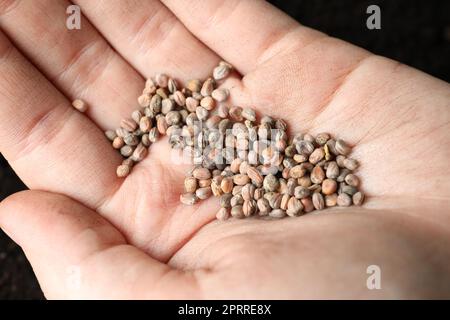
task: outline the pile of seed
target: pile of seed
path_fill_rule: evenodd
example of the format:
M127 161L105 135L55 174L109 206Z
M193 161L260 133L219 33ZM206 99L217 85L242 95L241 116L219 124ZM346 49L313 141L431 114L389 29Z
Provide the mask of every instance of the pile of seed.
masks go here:
M197 79L188 81L182 89L175 80L162 73L148 80L138 102L141 108L133 112L130 118L122 120L120 128L105 133L114 148L119 150L124 158L116 173L118 177L125 177L130 173L134 164L144 159L150 146L161 135L168 135L171 148L183 150L190 158L195 166L188 174L184 182L185 193L180 196L181 203L192 205L213 195L219 198L221 207L216 216L220 221L231 217L242 218L256 215L280 218L287 216L296 216L313 211L335 206L361 205L364 199L364 193L358 189L360 181L353 172L358 166L358 161L348 157L352 149L341 139L335 139L327 133L321 133L315 136L308 134L299 134L288 138L286 123L281 119L275 119L264 115L258 121L254 109L228 106L229 90L218 86L232 71L232 65L222 61L213 71L213 75L203 82Z

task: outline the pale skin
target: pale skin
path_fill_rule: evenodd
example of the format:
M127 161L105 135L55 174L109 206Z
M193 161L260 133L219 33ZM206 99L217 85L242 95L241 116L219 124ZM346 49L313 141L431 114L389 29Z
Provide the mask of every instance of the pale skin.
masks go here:
M0 204L0 227L25 250L47 298L252 298L450 298L450 185L448 160L450 156L450 88L448 84L404 65L372 54L354 46L302 26L268 4L260 1L177 1L102 1L76 0L83 10L82 29L69 31L65 27L67 1L10 1L0 2L0 141L0 150L20 177L31 190L12 195ZM213 221L219 204L216 198L193 207L183 206L178 201L184 175L189 167L171 161L167 140L163 139L152 146L148 157L123 181L114 175L121 158L103 135L103 131L115 127L135 109L146 78L163 71L181 81L206 77L222 58L234 65L237 71L224 85L231 88L232 104L255 107L258 112L286 119L292 132L328 132L343 138L355 147L352 156L362 164L358 172L368 199L363 207L328 209L320 213L274 221L251 219L223 222ZM367 290L367 267L371 265L380 266L382 273L381 290ZM76 98L81 98L91 106L84 115L69 105ZM68 285L74 275L80 275L79 286Z

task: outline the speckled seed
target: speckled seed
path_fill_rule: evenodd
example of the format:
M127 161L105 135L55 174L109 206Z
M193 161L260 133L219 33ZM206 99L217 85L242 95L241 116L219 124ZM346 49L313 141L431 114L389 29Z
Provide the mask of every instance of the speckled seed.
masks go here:
M217 109L217 114L219 117L224 118L224 119L228 117L229 111L227 106L222 104L220 104Z
M284 218L286 215L286 211L285 211L281 209L275 209L269 212L269 216L275 218Z
M340 170L340 173L338 177L336 178L337 182L342 182L344 181L346 176L350 173L350 170L349 170L345 168L345 169Z
M314 193L312 197L312 201L315 208L315 209L320 210L324 209L325 207L324 199L321 193Z
M217 196L221 196L223 192L220 186L221 179L220 181L218 180L213 179L212 183L211 184L211 188L213 195L217 197Z
M331 207L336 206L337 202L337 198L338 196L335 192L334 194L328 195L325 196L325 204L327 207Z
M122 148L125 144L125 143L122 137L117 137L113 140L112 145L114 149L118 149Z
M134 146L138 145L139 141L138 137L132 134L127 134L123 139L126 145L133 146Z
M268 214L271 209L268 200L263 198L261 198L257 200L258 215L263 216L269 215Z
M290 197L289 201L288 201L286 213L290 216L293 217L300 215L302 210L303 210L303 206L300 200L299 200L294 197Z
M339 167L335 161L331 161L330 163L329 161L326 171L326 177L332 179L336 179L339 175Z
M250 183L248 183L241 189L241 193L244 200L252 200L254 195L255 189L256 189L254 185Z
M342 155L338 155L336 158L336 162L337 164L340 168L344 168L344 162L346 158L346 157Z
M232 68L230 64L226 63L221 63L221 64L213 69L213 76L215 80L221 80L225 78L230 74L231 68Z
M279 186L279 181L274 175L270 174L266 176L263 181L263 186L266 191L272 192L277 190Z
M233 179L230 177L224 177L221 183L221 188L224 193L231 193L233 188Z
M234 121L239 121L237 122L243 121L242 110L242 108L237 106L235 106L230 109L229 110L229 117Z
M306 188L310 187L312 184L310 177L307 175L302 177L298 179L297 178L298 185L302 186Z
M221 207L223 207L227 208L231 207L231 200L233 196L230 194L224 194L220 196L219 201Z
M230 201L231 206L233 207L238 205L242 205L244 201L241 195L236 195L232 196L232 197Z
M337 188L337 184L335 180L331 179L325 179L322 183L322 193L326 195L330 195L336 192Z
M148 107L150 104L151 100L151 96L147 94L143 94L138 97L138 104L142 107Z
M256 202L253 200L244 200L243 207L243 212L246 217L249 217L256 213Z
M343 155L347 155L351 152L351 148L348 146L346 142L341 139L338 139L335 144L335 149L339 154Z
M305 187L303 186L297 186L294 190L294 194L295 198L300 199L302 199L308 197L311 193L311 191Z
M357 160L349 158L348 158L343 161L343 163L344 167L348 169L353 171L353 170L357 169L358 165L359 165L357 161Z
M316 143L322 146L324 146L329 139L330 139L330 135L327 133L320 133L316 136L315 141Z
M121 128L122 128L128 131L128 132L132 132L136 130L137 128L137 124L134 120L130 118L125 118L127 119L122 119L120 124Z
M211 178L211 172L207 168L197 167L192 172L192 176L195 178L200 180L209 179Z
M201 99L200 104L202 107L209 111L213 110L213 109L215 106L215 100L211 97L208 96Z
M290 169L290 177L296 179L300 178L304 176L306 172L305 166L299 165L297 165Z
M311 178L312 183L317 184L321 184L325 177L325 174L321 166L315 166L310 175L310 180Z
M198 119L203 121L206 120L209 114L208 110L200 106L198 107L197 107L195 111Z
M157 128L159 133L163 135L166 133L168 126L166 120L164 116L161 116L157 118Z
M256 114L254 110L250 108L246 107L247 108L244 108L241 114L243 118L244 118L250 121L256 121Z
M144 159L148 152L148 150L142 143L138 144L131 157L133 161L138 162L142 161Z
M184 183L185 191L188 193L194 193L197 188L197 179L193 177L187 177L186 179L185 177Z
M127 157L131 156L134 150L134 147L127 145L123 146L120 150L120 154L121 152L122 156Z
M234 184L241 186L245 186L244 185L250 182L250 178L245 174L238 174L233 176L233 180Z
M295 144L296 149L298 153L299 154L303 154L309 156L314 150L315 149L313 144L311 142L303 140L301 140Z
M361 206L364 201L364 193L360 191L356 193L352 196L353 204L357 206Z
M229 90L224 88L218 88L220 89L215 89L211 94L212 98L219 102L223 102L227 100L229 96Z
M204 200L208 198L212 195L211 187L204 187L196 190L196 195L199 199Z
M245 217L243 211L243 206L241 205L236 205L238 206L233 206L231 209L231 216L240 219Z
M117 167L116 173L119 178L121 178L125 177L129 174L131 169L129 165L126 165L122 164Z
M187 88L188 89L193 92L200 92L202 85L201 81L197 79L193 79L188 81L186 86Z
M338 195L337 200L337 205L340 206L346 207L350 206L352 202L352 198L349 195L345 193L342 193Z
M348 174L345 178L344 181L349 185L354 187L358 187L359 185L359 179L356 175L352 174Z
M342 185L340 189L341 194L342 193L345 193L351 196L358 192L357 188L354 187L349 185Z
M259 171L255 167L249 166L247 168L247 175L249 176L253 183L254 183L259 186L262 185L263 181L263 177Z
M222 208L219 209L216 215L216 218L221 221L223 221L227 220L230 216L230 210L227 208L222 207Z
M235 185L232 190L232 194L235 195L241 194L241 191L243 187L242 185L238 186L239 185Z
M145 117L141 117L139 123L139 127L141 131L142 132L144 133L149 132L152 126L152 121L150 117L144 116Z
M197 196L193 193L185 193L180 195L180 202L186 205L191 205L195 204L198 200Z

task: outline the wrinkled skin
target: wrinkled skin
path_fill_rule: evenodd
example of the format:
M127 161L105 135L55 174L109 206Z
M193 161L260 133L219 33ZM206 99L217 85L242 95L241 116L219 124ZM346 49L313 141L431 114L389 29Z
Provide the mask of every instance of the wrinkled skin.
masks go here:
M448 160L450 156L450 89L448 84L401 64L372 54L349 44L304 27L266 3L258 1L145 1L77 0L83 13L81 30L68 31L65 27L67 1L15 1L0 1L0 24L4 34L0 38L0 150L30 190L10 196L0 204L0 226L25 250L47 298L419 298L450 297L450 185ZM142 90L145 79L163 71L182 81L195 77L205 79L221 58L233 64L237 71L223 84L231 89L232 104L255 107L259 113L286 119L292 132L330 132L356 146L352 154L362 165L357 171L368 199L363 207L327 209L319 213L273 221L251 219L220 222L214 220L218 207L218 199L210 199L190 208L178 202L184 176L190 165L175 162L165 137L153 145L147 158L124 180L116 179L114 172L121 159L103 136L102 130L115 127L136 108L136 98ZM381 267L381 290L368 290L366 269L370 264ZM85 115L70 108L70 100L82 98L91 106Z

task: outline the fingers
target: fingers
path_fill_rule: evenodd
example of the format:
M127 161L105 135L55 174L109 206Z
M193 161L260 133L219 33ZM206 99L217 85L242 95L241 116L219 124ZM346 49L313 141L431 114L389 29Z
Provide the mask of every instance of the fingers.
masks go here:
M250 72L258 65L299 42L306 44L323 35L308 28L300 26L297 22L268 3L263 1L255 0L242 1L238 0L210 0L206 1L196 0L191 1L161 0L192 33L218 54L231 63L243 74Z
M86 117L73 109L70 104L13 46L0 32L0 150L23 181L31 188L41 189L66 194L92 207L100 205L118 186L118 181L113 173L119 161L119 156L111 147L101 131Z
M219 57L192 35L173 15L166 7L156 0L115 1L107 0L98 1L82 0L74 1L81 6L82 11L111 44L142 74L146 77L153 76L157 73L164 72L183 81L194 78L203 78L209 75L212 69L219 61Z
M0 204L0 227L22 247L30 261L47 298L68 298L99 299L122 298L126 299L147 298L196 298L199 294L195 287L195 277L173 269L153 259L136 248L127 244L121 234L104 219L94 212L67 197L38 191L26 191L11 196Z
M33 61L48 78L54 82L63 93L71 99L82 98L91 106L86 113L103 128L110 128L118 125L121 118L128 117L137 104L136 99L142 91L144 84L142 77L118 54L114 51L87 19L82 18L81 30L68 30L65 21L67 17L66 8L71 4L67 1L22 1L0 16L0 26L28 58Z

